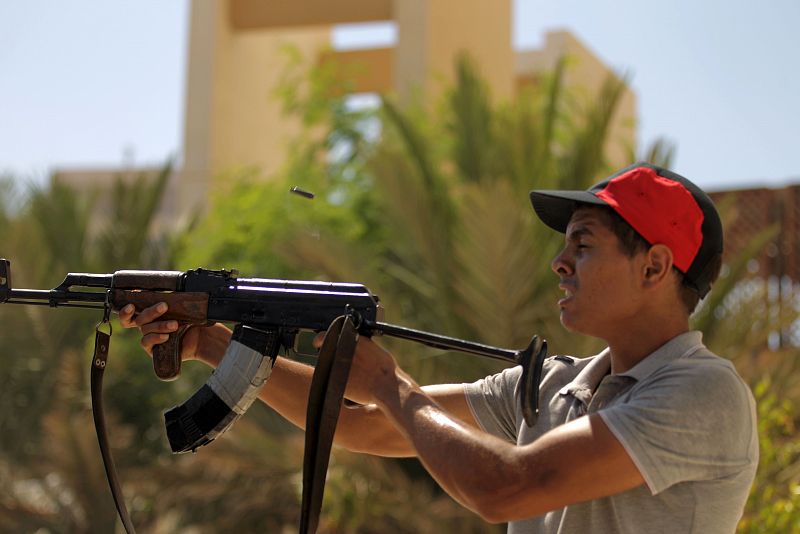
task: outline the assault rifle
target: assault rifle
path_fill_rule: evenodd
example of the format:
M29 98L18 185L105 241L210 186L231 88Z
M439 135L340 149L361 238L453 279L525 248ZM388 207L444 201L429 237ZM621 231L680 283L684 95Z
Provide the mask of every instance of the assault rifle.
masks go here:
M112 274L69 273L57 287L47 290L12 288L10 261L0 258L0 303L87 308L102 310L103 318L96 328L96 343L92 366L92 398L98 437L111 489L125 528L134 532L124 504L105 436L101 398L102 374L106 366L110 337L109 315L132 303L137 313L157 303L166 302L169 308L160 320L176 320L180 328L164 343L153 347L153 370L160 380L173 380L180 374L182 338L189 328L221 322L234 324L233 337L222 361L206 383L182 404L165 412L166 433L173 453L193 451L215 439L245 413L268 378L279 350L294 348L301 331L323 331L338 325L326 338L313 376L308 409L301 532L315 532L332 438L355 345L355 335L386 335L418 342L436 348L467 353L502 360L524 366L518 396L526 423L533 426L538 412L538 389L547 343L535 336L525 350L510 350L384 323L379 299L362 284L251 278L239 278L237 270L210 270L201 268L185 271L120 270ZM102 332L107 323L109 333Z

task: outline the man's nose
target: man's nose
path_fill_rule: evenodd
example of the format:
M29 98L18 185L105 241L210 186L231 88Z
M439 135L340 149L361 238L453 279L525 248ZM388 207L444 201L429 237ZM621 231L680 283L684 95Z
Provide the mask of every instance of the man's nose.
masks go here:
M564 249L551 261L551 268L558 276L568 275L572 273L572 267L566 249Z

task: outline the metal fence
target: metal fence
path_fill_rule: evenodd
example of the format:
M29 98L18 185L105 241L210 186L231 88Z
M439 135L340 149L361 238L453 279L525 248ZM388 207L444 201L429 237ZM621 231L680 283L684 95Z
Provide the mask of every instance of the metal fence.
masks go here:
M781 331L775 333L770 340L770 346L800 346L800 184L777 189L761 188L717 192L709 194L721 210L726 221L725 248L724 256L727 261L742 254L757 235L771 227L776 228L776 235L766 246L754 254L748 266L750 277L748 284L762 284L768 311L773 317L782 318L791 324Z

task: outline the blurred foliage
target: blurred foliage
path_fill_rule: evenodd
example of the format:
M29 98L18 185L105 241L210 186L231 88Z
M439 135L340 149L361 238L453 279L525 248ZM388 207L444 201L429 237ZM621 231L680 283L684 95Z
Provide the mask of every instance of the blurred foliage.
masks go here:
M765 377L756 386L754 392L757 401L760 456L759 470L742 520L739 525L738 532L745 533L777 533L800 532L800 444L797 439L795 399L782 398L776 393L770 380Z
M89 404L88 371L92 328L100 318L96 312L68 308L55 312L46 306L3 306L0 315L5 328L0 340L0 378L5 386L0 394L0 422L4 431L0 436L2 485L6 491L0 513L0 523L14 531L87 532L112 532L117 519L98 457ZM151 233L155 211L172 170L168 163L157 176L138 176L131 182L118 179L113 188L105 214L98 207L99 191L81 195L55 177L47 184L29 186L25 192L15 192L16 202L4 230L4 256L12 259L12 287L52 288L59 284L67 272L111 272L124 266L159 268L169 267L160 262L165 236L156 237ZM112 433L112 445L122 449L133 441L132 429L156 427L158 416L159 387L152 381L137 384L136 397L120 395L136 404L125 426ZM136 338L131 333L115 336L111 371L106 378L107 391L123 393L131 377L116 373L122 370L113 360L131 350ZM118 464L123 472L138 456L124 454ZM91 224L93 215L107 215L105 225ZM115 402L112 426L124 404ZM144 361L137 349L135 357L125 361ZM147 451L138 444L136 450Z
M53 287L64 272L110 272L119 268L177 269L234 267L246 276L314 278L365 283L382 298L390 322L508 347L524 347L533 333L543 333L560 352L588 355L601 347L600 342L563 331L555 305L559 294L549 265L564 239L533 219L527 193L532 188L586 188L620 164L607 161L609 127L627 81L611 76L597 95L585 100L563 83L568 62L561 60L551 74L507 103L496 101L467 58L458 61L456 83L439 103L401 103L384 96L376 107L357 108L345 97L348 79L329 65L305 71L298 55L276 93L304 128L294 142L285 169L267 178L256 169L235 169L216 177L208 212L191 227L157 233L157 211L173 168L167 163L159 174L117 181L110 190L82 196L57 181L21 192L10 179L0 179L0 230L5 256L14 259L14 286ZM265 406L254 406L234 429L195 455L169 456L159 412L188 397L209 373L200 365L187 365L181 381L157 382L133 332L116 330L106 382L110 433L130 510L138 529L153 533L276 532L294 531L299 511L302 436ZM113 532L117 522L96 449L88 402L87 359L96 312L0 306L4 330L0 338L0 427L0 524L14 532ZM720 282L692 319L711 349L732 359L753 386L759 401L761 468L740 531L783 532L797 528L798 454L792 441L800 389L793 376L797 350L777 354L765 350L768 335L782 324L769 313L765 286L747 277L747 261L775 236L767 228L740 257L729 260ZM504 527L485 523L446 496L414 461L367 458L336 450L331 463L320 532L341 533L501 532ZM422 383L474 380L501 368L497 363L385 339L407 369ZM669 166L675 147L659 139L634 158ZM313 201L288 192L293 185L315 193ZM735 216L720 207L727 225Z

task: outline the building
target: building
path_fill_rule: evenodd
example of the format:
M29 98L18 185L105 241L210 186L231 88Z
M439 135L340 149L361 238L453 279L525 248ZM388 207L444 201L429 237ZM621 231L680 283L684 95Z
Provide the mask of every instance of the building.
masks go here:
M563 55L571 59L565 77L565 85L593 96L612 71L573 36L564 30L547 34L543 49L518 51L512 48L512 0L501 0L489 3L475 0L344 0L333 3L322 0L298 0L294 2L263 2L259 0L192 0L188 54L182 168L176 172L173 188L181 192L179 205L170 207L166 217L182 217L206 206L210 191L227 170L256 167L267 180L285 163L287 144L299 131L299 123L285 115L274 91L287 64L286 46L291 46L309 63L339 62L358 74L351 81L355 93L394 93L401 101L418 92L432 100L453 81L456 56L465 51L472 57L496 100L507 99L551 69ZM341 51L331 49L331 31L336 24L392 20L396 28L397 42L391 47ZM623 96L610 132L609 153L617 166L627 163L627 148L633 146L635 137L635 96L628 90ZM80 187L103 186L112 170L87 172L72 170L59 173L59 178Z

